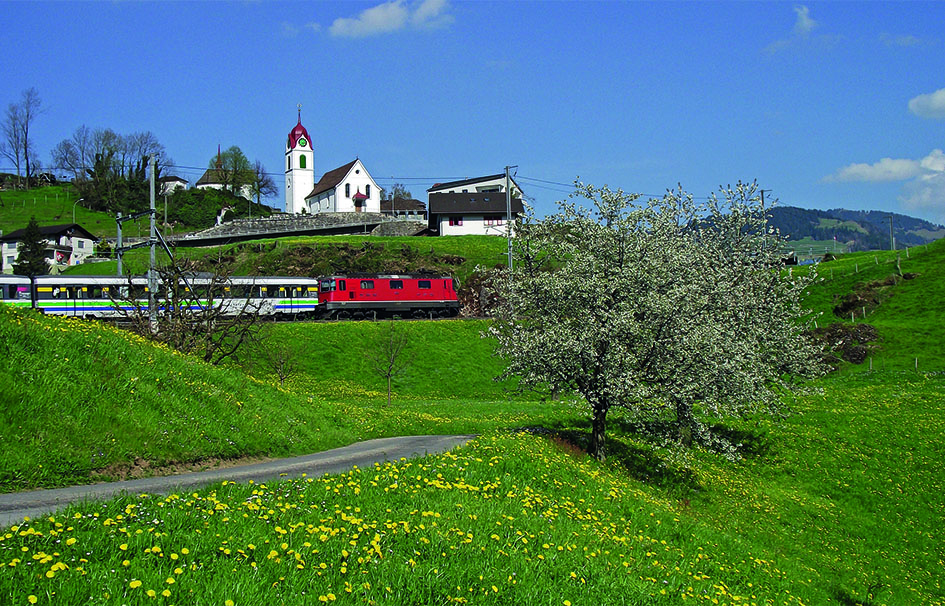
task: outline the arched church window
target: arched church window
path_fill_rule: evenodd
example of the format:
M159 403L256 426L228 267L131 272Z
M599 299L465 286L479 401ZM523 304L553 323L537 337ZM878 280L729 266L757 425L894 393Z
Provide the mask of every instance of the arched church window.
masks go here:
M292 167L291 156L287 156L287 170L292 170Z
M366 190L365 194L369 199L371 195L371 188L370 184L367 184L366 186Z
M301 156L300 154L299 165L300 169L305 169L306 167L306 157L303 153Z
M345 185L345 194L346 198L350 198L350 185L351 184L347 183Z

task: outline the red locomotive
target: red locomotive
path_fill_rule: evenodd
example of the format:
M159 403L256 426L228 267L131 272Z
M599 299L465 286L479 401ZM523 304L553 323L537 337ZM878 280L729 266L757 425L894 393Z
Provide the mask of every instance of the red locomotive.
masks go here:
M411 316L416 318L457 316L459 304L453 277L418 274L348 274L321 277L319 287L319 305L325 317L336 319L356 319L373 318L389 315Z

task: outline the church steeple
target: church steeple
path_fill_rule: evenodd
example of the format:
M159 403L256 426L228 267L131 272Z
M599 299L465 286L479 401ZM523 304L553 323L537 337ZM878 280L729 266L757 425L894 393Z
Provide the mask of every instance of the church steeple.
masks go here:
M301 104L298 104L298 123L289 133L285 152L286 158L285 213L300 213L305 207L305 198L314 188L314 156L311 146L311 140L307 131L301 123Z

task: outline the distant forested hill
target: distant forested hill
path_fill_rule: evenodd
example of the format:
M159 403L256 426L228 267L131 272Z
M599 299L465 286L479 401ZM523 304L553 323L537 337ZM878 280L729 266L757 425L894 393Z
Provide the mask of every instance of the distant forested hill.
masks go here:
M878 211L854 211L842 209L814 210L785 206L772 208L770 223L793 241L798 241L807 238L820 241L836 240L846 245L850 251L888 249L890 245L890 215L897 247L914 246L945 237L945 227L904 215Z

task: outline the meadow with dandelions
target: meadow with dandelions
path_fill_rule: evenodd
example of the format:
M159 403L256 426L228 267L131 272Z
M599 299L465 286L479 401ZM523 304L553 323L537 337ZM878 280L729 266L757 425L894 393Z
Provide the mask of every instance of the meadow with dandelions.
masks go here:
M372 375L363 354L382 327L372 323L286 323L274 327L279 337L299 348L295 372L282 381L249 353L231 366L215 368L100 324L40 316L0 308L0 415L0 487L6 491L93 481L190 462L301 454L368 438L410 433L478 433L479 438L444 455L388 463L337 475L250 484L225 483L176 495L134 495L78 505L0 530L0 593L10 604L545 604L945 604L944 480L940 462L945 458L945 342L933 303L945 301L945 246L938 242L900 256L901 271L916 274L893 287L865 319L881 333L867 364L844 364L809 393L790 398L791 417L727 420L719 429L742 443L743 458L734 464L709 452L675 453L634 430L640 420L618 414L609 426L610 458L602 465L584 455L580 448L589 426L580 406L538 394L516 394L510 385L491 381L501 367L483 338L483 321L403 322L414 356L388 407L383 379ZM860 253L823 264L809 303L827 319L838 295L897 270L894 253Z

